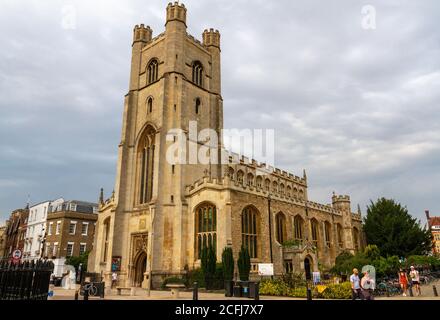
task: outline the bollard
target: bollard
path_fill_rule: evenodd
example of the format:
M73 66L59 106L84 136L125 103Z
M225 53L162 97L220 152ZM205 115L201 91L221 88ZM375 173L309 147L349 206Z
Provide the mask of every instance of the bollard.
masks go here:
M87 289L85 289L84 292L84 299L82 300L87 301L89 300L89 293Z
M74 300L78 300L78 290L76 290L75 293Z
M310 288L307 288L307 300L312 300L312 293Z
M435 297L439 296L438 295L438 293L435 285L433 285L433 292Z
M100 298L103 299L104 299L105 286L105 282L101 282L100 287Z
M413 294L412 286L413 285L409 286L409 292L411 297L415 296Z
M306 280L306 288L307 300L312 300L312 295L311 288L309 288L309 282L310 281Z
M254 300L259 300L259 283L258 281L255 285L255 293Z
M198 283L196 282L194 282L193 289L193 300L198 300Z

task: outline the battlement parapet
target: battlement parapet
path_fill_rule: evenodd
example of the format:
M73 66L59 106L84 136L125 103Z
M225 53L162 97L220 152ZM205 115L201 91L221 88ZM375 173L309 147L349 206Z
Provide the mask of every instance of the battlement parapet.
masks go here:
M214 47L220 48L220 34L218 30L215 30L212 28L208 30L204 30L203 35L203 45L207 47L213 46Z
M144 24L140 24L135 26L133 32L133 42L143 42L147 43L151 41L152 40L152 36L153 30L149 27L151 26L145 26Z

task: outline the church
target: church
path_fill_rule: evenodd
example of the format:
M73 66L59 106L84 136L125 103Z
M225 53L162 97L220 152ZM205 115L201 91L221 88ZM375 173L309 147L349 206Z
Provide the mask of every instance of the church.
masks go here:
M154 37L151 28L142 24L134 26L129 89L125 96L121 139L118 149L118 157L114 193L106 200L101 191L99 212L93 249L89 256L88 271L102 273L107 285L111 284L112 271L118 272L119 285L157 288L166 277L183 275L188 270L200 267L201 248L210 244L214 246L219 262L224 247L231 246L236 261L242 244L248 248L251 259L251 278L257 276L259 263L273 263L275 276L291 271L306 274L318 270L318 266L331 267L337 255L345 250L355 253L364 246L360 211L351 212L350 196L332 194L331 204L319 204L309 200L307 177L305 171L299 176L233 153L226 153L226 161L195 163L170 162L167 152L174 141L168 137L172 131L190 132L190 122L197 122L197 130L210 129L218 134L219 139L210 147L213 154L225 154L221 132L223 128L223 100L221 92L221 66L220 33L215 29L204 30L201 42L187 33L187 10L183 4L176 2L167 5L165 31ZM201 143L192 141L198 149L202 147Z

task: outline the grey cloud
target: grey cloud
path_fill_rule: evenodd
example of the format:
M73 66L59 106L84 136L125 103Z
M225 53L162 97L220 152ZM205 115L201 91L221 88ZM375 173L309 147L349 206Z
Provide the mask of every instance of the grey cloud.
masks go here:
M331 191L351 194L354 204L359 203L364 207L369 201L383 195L393 197L407 205L414 215L421 217L425 207L439 213L438 197L440 164L440 121L438 113L440 74L440 35L436 32L440 14L440 4L436 1L369 1L377 10L377 29L369 32L361 28L361 9L365 2L344 0L328 2L318 1L184 1L188 9L188 31L199 39L204 28L218 28L222 35L222 66L225 128L276 128L276 165L299 175L306 167L309 179L309 194L314 201L329 202ZM113 188L117 150L121 130L123 98L128 85L132 29L135 24L144 23L152 27L155 35L163 31L166 1L48 1L3 1L0 16L0 39L2 46L0 57L0 215L4 219L10 211L25 204L29 193L33 202L61 196L94 201L102 185L109 194ZM72 4L76 11L76 29L62 29L63 7Z

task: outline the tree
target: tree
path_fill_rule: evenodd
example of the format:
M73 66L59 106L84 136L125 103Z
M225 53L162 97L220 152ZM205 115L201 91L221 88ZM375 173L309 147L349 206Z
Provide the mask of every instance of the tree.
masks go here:
M407 209L400 204L391 199L380 198L374 203L372 202L367 208L367 215L364 219L364 230L366 237L367 243L377 246L381 254L386 257L395 255L399 257L407 257L411 255L422 255L427 253L431 248L431 236L429 230L422 229L419 222L409 214Z
M234 265L233 252L231 247L225 247L222 254L222 261L223 269L224 279L229 281L233 279L234 269Z
M78 271L79 266L81 263L81 268L82 272L86 272L87 270L87 265L89 252L85 252L79 256L75 256L67 257L65 263L67 265L73 265L75 269L77 273Z
M380 251L377 245L367 245L364 251L366 258L372 261L380 258Z
M201 257L201 266L202 272L204 276L206 289L211 289L212 285L216 271L216 257L214 248L211 245L208 247L205 246L202 250Z
M243 246L242 246L240 251L239 253L239 257L237 262L239 271L240 280L244 281L248 281L249 280L250 268L251 268L250 257L247 247Z

